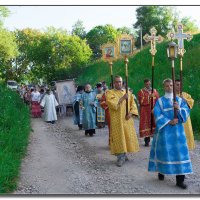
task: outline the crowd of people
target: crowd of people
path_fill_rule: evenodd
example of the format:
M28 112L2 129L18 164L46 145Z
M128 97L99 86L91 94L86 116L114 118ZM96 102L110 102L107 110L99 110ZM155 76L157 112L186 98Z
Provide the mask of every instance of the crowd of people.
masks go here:
M111 153L117 157L116 166L121 167L129 159L126 153L134 153L139 152L140 148L134 124L135 117L139 117L139 137L144 139L144 146L148 148L151 144L148 168L148 172L158 172L158 180L163 181L166 175L176 175L176 185L184 190L188 186L184 183L185 175L192 173L192 166L189 153L189 150L193 150L195 146L191 122L189 115L194 102L190 95L184 92L180 95L180 80L177 79L175 83L176 93L176 99L174 103L173 98L173 83L171 79L164 79L163 84L165 95L160 98L158 91L151 88L151 82L148 78L144 80L144 87L138 92L137 99L130 89L127 94L125 86L121 76L114 76L114 89L109 89L104 82L97 83L94 90L89 83L84 86L78 86L76 95L74 97L74 123L78 125L79 129L85 130L85 135L93 136L95 129L105 127L105 123L108 125L109 139L108 143ZM175 119L174 109L177 114Z
M78 86L74 97L73 106L73 120L80 130L84 130L86 136L92 137L96 133L96 129L100 129L108 126L109 139L108 144L111 153L117 157L116 165L120 167L129 160L127 153L135 153L141 150L134 125L135 118L139 118L139 137L144 139L144 146L148 148L150 145L150 151L148 167L148 172L158 172L158 180L163 181L166 175L176 175L176 185L184 190L188 186L184 183L185 175L192 173L192 166L190 158L189 151L194 149L195 145L191 121L189 117L194 101L188 93L184 92L180 93L180 80L175 80L176 98L175 103L173 100L173 84L171 79L163 80L164 96L160 97L158 91L151 88L151 82L148 78L144 80L144 87L137 93L137 99L130 88L126 93L125 84L120 76L114 76L114 88L109 89L104 81L98 82L94 88L88 83L83 86ZM60 104L55 91L52 91L48 88L40 88L40 91L35 87L29 89L25 86L20 89L20 94L24 101L30 108L32 117L41 117L44 111L44 121L54 124L57 119L56 107ZM175 117L174 112L176 112L177 117Z
M45 122L54 124L57 119L56 107L59 105L57 95L54 89L51 90L50 88L44 87L39 88L38 86L29 88L28 86L24 85L22 85L18 91L25 104L29 107L30 107L31 115L34 118L40 118L42 117L42 113L44 113L43 117Z

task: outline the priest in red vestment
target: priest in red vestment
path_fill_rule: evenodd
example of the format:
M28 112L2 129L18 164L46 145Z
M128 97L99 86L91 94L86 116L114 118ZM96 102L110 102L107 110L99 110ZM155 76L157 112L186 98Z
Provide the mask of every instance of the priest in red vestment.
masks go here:
M150 93L152 93L151 82L149 79L145 79L144 82L145 87L138 92L138 99L140 107L140 118L139 133L141 138L144 138L145 144L145 146L149 146L150 138L153 134L155 129L155 123L153 115L151 112L153 108L151 108L152 105L151 104L152 94L153 96L153 107L154 107L156 101L159 97L159 95L155 88L153 91L153 94ZM152 124L152 129L151 126L151 122ZM153 118L151 121L151 117Z

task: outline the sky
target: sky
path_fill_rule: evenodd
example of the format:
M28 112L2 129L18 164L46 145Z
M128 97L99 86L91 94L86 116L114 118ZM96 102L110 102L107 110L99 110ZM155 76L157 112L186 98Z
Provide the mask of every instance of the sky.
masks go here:
M36 6L27 6L6 6L11 12L10 16L4 21L5 26L8 30L21 29L29 27L30 28L43 29L47 27L52 26L56 28L61 28L66 29L71 32L72 26L76 23L78 19L82 21L86 31L90 30L94 27L98 25L112 24L114 27L118 28L124 26L131 27L136 21L136 13L135 11L138 6L88 6L84 5L80 6L42 6L40 5ZM200 29L200 16L199 14L200 6L175 6L180 13L180 17L188 16L195 20Z

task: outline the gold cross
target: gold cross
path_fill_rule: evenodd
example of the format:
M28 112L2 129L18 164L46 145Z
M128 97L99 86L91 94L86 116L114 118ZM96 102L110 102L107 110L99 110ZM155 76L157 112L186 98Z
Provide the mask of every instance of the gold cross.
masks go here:
M151 35L145 34L146 35L142 38L147 42L151 41L151 47L150 52L152 55L153 56L155 55L157 51L156 48L156 40L158 43L163 41L163 37L159 35L157 36L156 37L157 29L156 31L155 27L151 28L150 31Z

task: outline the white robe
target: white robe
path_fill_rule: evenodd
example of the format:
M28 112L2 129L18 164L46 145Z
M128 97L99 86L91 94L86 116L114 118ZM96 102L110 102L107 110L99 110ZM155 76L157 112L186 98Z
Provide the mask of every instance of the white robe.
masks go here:
M55 107L59 105L56 99L55 100L55 96L51 93L50 95L46 94L45 95L42 100L40 105L43 107L44 107L44 120L47 121L53 121L57 120L57 116Z

